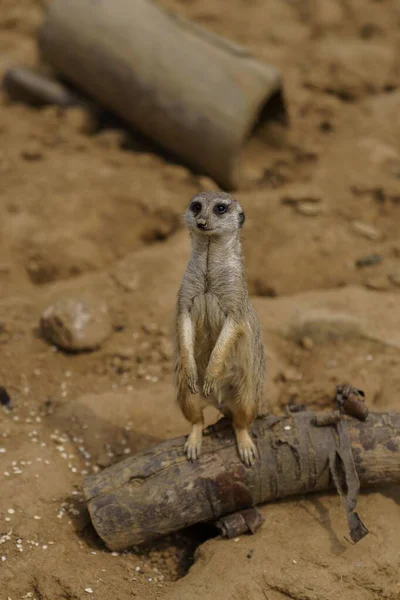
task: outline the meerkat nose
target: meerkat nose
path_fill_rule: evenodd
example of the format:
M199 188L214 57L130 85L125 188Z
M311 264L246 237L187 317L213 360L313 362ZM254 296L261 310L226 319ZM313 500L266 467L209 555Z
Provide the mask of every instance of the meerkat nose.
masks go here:
M207 225L207 222L203 219L199 219L197 222L197 227L200 229L205 229Z

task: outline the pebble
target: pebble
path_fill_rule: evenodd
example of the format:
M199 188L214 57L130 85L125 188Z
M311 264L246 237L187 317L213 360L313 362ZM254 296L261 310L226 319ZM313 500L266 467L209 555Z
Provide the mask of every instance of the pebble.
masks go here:
M301 342L305 338L309 338L314 344L319 343L325 343L336 339L351 338L356 338L362 336L364 332L360 321L356 318L345 313L335 312L327 310L310 308L309 310L300 311L294 315L287 331L287 336L295 342Z
M307 350L312 350L313 346L314 348L314 343L312 339L306 336L302 338L301 343L302 347Z
M385 276L381 275L383 276L379 276L367 279L364 284L366 288L378 291L384 291L389 289L390 285L388 280Z
M292 367L288 367L282 371L282 376L285 381L299 381L301 380L303 376L301 372L297 371L296 369Z
M89 593L90 594L94 593L93 592L92 588L88 587L86 589L85 587L85 592Z
M21 155L25 160L30 161L37 161L43 158L43 151L41 146L37 142L33 141L32 141L22 150Z
M358 258L355 263L358 268L362 268L376 265L382 262L383 261L383 257L377 254L371 254Z
M295 183L291 185L288 192L280 199L283 204L289 204L295 206L300 203L303 204L317 204L321 203L322 199L322 192L319 188L312 184Z
M80 107L71 107L65 111L65 115L64 116L67 123L75 130L81 133L88 135L95 133L98 128L98 123L95 115L88 110L84 108Z
M313 216L318 216L322 211L322 205L317 203L311 202L298 202L295 206L296 212L304 216L312 217Z
M165 360L169 360L172 358L173 354L173 346L172 342L168 339L163 337L160 341L159 350L161 357Z
M381 239L382 235L377 229L372 226L360 221L352 221L352 230L359 235L367 239L374 241Z
M112 331L112 325L109 317L107 305L96 297L89 294L84 294L79 297L62 297L53 304L46 308L41 318L41 329L45 338L50 342L65 350L74 351L94 350L100 346L110 335Z
M390 281L393 285L398 286L400 287L400 269L390 274L389 273L388 277Z

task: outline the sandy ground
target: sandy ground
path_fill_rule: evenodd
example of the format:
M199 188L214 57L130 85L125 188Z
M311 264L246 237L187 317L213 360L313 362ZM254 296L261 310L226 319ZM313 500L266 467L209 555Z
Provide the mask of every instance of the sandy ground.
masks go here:
M106 550L91 527L80 492L82 477L163 439L188 432L188 426L174 405L170 333L175 297L190 249L180 218L189 197L202 187L204 181L158 154L138 136L115 129L84 135L76 113L49 108L38 110L8 103L3 96L0 105L0 384L8 390L13 408L0 411L0 595L1 599L72 600L87 598L203 600L398 600L400 596L400 494L398 488L361 495L358 510L372 533L355 547L348 543L345 517L336 495L302 498L264 507L265 525L257 535L228 541L207 538L206 532L184 532L149 547L115 555ZM266 392L272 411L279 413L288 402L303 402L316 409L328 406L336 385L348 380L365 391L371 410L398 410L400 394L400 251L400 6L395 0L231 1L229 11L217 0L165 1L167 6L248 47L256 56L274 63L283 70L291 128L279 142L254 155L255 181L237 194L248 216L243 234L249 285L264 331L270 363ZM58 297L90 291L108 303L114 332L98 351L74 355L62 353L42 339L38 330L41 312ZM0 6L0 76L11 64L37 65L35 33L42 20L44 3L37 0L3 0ZM318 314L321 324L339 314L338 334L306 348L285 334L309 316ZM311 196L316 199L314 215L305 214L300 200ZM379 255L377 264L358 268L356 261L370 255Z

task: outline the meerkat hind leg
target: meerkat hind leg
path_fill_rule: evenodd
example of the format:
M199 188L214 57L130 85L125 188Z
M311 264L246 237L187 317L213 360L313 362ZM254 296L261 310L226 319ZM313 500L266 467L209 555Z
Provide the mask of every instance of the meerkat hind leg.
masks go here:
M244 408L239 406L233 410L233 427L236 439L239 455L242 461L245 465L250 467L254 464L256 457L256 448L249 431L249 427L252 420Z
M180 400L182 411L186 419L192 424L192 428L184 446L184 450L189 460L193 461L200 457L202 441L202 434L204 422L202 406L199 398L187 393Z

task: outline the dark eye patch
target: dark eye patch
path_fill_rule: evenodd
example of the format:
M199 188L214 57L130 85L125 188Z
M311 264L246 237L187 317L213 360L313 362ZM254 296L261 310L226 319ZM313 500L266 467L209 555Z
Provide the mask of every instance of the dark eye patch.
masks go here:
M217 204L214 208L214 213L218 215L224 214L228 209L228 205L224 204L220 203L222 204Z
M201 212L202 206L200 202L194 201L190 206L191 211L195 214L197 214Z

